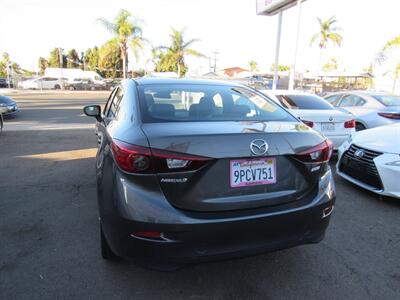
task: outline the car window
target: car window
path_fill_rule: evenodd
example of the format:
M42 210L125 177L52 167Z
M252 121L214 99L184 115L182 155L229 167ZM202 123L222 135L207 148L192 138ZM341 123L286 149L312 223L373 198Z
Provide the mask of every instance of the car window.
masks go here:
M339 94L337 95L332 95L325 98L325 100L331 104L331 105L336 106L341 97L341 95Z
M365 104L366 102L365 100L358 96L354 95L347 95L343 97L339 104L340 107L348 107L361 106Z
M110 108L108 112L107 117L111 118L115 118L117 116L122 103L123 95L123 89L120 87L116 93L112 101L111 100Z
M119 87L118 87L114 89L111 93L104 108L103 114L105 115L103 116L107 116L112 102L117 91L118 91Z
M386 106L400 106L400 96L390 95L372 95L372 97L379 101L381 103Z
M285 107L289 109L294 109L299 110L297 109L316 110L330 110L334 109L332 105L328 103L323 99L317 96L313 95L308 95L306 94L302 95L276 95L281 104Z
M235 86L196 84L162 84L158 85L145 85L139 86L139 98L143 122L147 122L202 121L273 121L277 120L282 121L295 121L295 119L282 108L271 100L258 94L254 91L245 87L239 86Z

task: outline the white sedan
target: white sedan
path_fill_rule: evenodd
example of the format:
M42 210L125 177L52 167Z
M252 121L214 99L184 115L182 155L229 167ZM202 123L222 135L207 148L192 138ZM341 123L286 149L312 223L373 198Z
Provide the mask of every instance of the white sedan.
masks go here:
M355 132L355 123L354 116L350 113L338 110L322 98L314 94L293 90L262 90L261 92L263 93L286 108L295 116L303 121L304 123L323 134L332 141L335 150Z
M400 124L394 124L357 132L342 145L339 149L338 154L337 173L343 178L361 187L381 195L400 198L400 186L399 182L400 174Z

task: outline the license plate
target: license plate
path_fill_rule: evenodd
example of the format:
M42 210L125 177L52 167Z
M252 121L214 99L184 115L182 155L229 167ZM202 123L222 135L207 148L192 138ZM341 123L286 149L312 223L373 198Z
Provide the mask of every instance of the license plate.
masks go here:
M335 124L333 123L321 123L321 130L324 131L334 131L335 129Z
M261 158L257 159L230 160L230 185L232 188L239 187L259 185L272 184L276 183L276 162L275 158Z

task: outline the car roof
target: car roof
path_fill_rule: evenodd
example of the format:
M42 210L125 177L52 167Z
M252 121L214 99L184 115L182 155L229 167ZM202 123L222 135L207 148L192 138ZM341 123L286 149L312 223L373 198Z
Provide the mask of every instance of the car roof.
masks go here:
M361 95L371 96L378 95L393 95L390 93L379 91L375 91L357 90L351 90L349 91L343 91L330 93L325 96L326 97L334 95L350 94Z
M262 92L266 94L273 95L311 95L316 96L316 95L311 93L298 90L281 90L277 89L279 90L259 90Z
M135 79L131 79L134 81L139 85L147 85L170 84L177 84L210 85L235 86L245 86L236 82L219 80L196 79L186 78L168 78L146 77L141 77L143 78Z

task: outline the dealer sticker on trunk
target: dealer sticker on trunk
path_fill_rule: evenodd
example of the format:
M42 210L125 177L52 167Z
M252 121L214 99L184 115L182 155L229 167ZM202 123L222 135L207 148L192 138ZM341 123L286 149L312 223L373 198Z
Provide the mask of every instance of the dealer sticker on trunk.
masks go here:
M231 160L230 163L230 185L232 188L239 187L259 185L270 184L276 183L276 162L275 158L259 158L255 159Z

